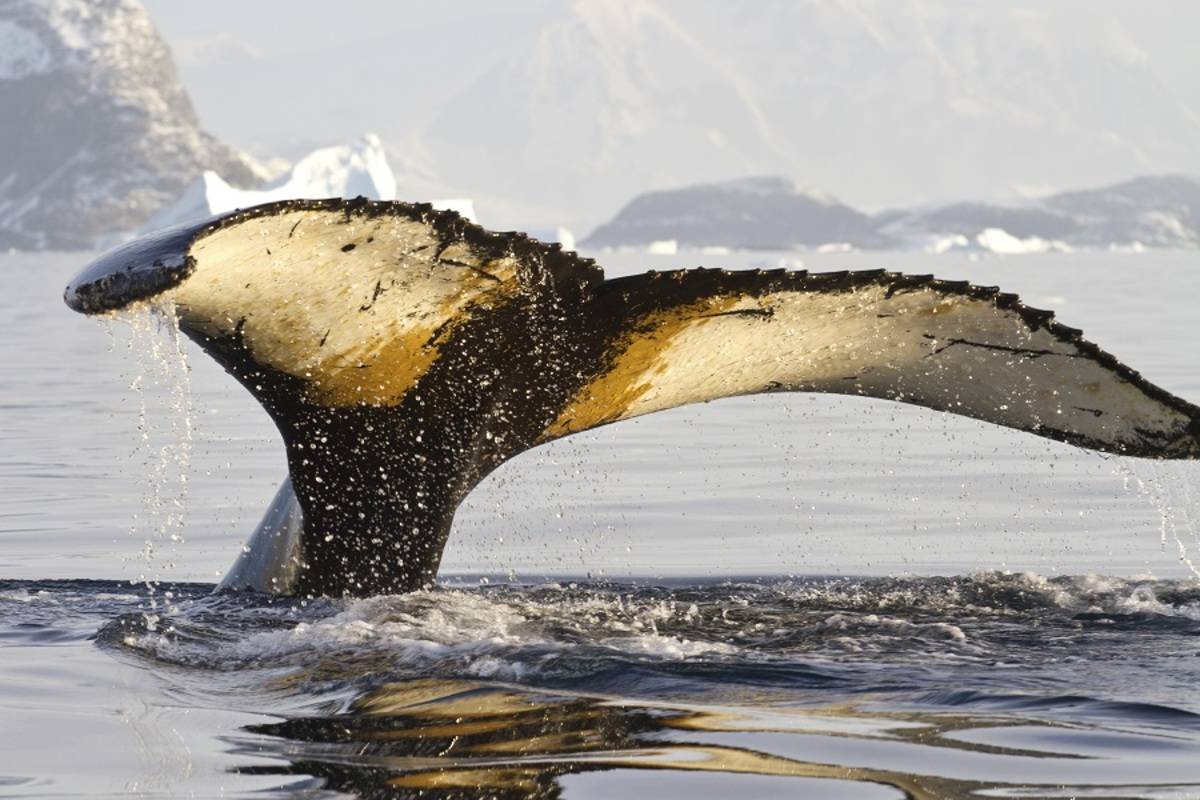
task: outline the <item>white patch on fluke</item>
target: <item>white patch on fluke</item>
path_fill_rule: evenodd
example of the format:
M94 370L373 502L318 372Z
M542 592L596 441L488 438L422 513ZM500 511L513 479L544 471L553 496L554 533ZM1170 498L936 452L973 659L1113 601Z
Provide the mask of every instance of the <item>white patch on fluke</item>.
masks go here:
M309 382L312 399L331 405L366 403L395 404L436 359L438 342L477 306L482 314L516 286L518 264L511 257L485 261L465 244L456 244L439 254L438 238L431 224L399 216L350 217L338 211L298 210L246 220L200 237L190 249L196 271L173 292L185 324L209 336L241 335L256 362Z
M660 338L657 356L649 361L636 348L658 334L654 328L626 343L625 353L616 357L614 371L622 370L622 360L636 352L639 371L630 381L637 396L617 418L624 419L686 404L777 389L852 394L907 402L1021 429L1064 431L1098 441L1137 444L1143 440L1138 431L1177 432L1189 422L1185 415L1160 402L1045 327L1033 329L1017 310L1001 308L989 300L945 293L929 287L903 290L888 298L886 286L868 286L848 292L789 291L696 309L676 332Z

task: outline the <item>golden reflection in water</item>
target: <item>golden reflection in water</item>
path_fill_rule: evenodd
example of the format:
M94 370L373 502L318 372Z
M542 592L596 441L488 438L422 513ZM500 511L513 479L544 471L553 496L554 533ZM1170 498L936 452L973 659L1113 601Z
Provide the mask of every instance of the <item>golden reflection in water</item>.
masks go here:
M248 767L243 773L307 775L319 778L326 788L363 797L541 799L569 797L562 779L611 770L637 770L667 797L679 796L673 779L685 773L798 777L795 796L854 797L873 783L872 797L905 797L921 800L991 796L1020 797L1068 797L1088 786L1074 781L1088 774L1088 759L1076 754L1007 748L958 740L952 734L1017 726L1072 730L1075 726L1009 717L878 711L864 704L789 705L772 696L740 697L728 705L678 704L562 693L471 682L426 679L386 684L355 700L347 713L326 717L305 717L249 728L248 732L275 739L240 740L242 751L283 757L288 763L278 768ZM926 774L861 766L861 751L844 759L797 758L795 751L814 741L830 745L861 743L886 748L922 747L921 759L908 762ZM969 754L1013 761L1007 780L965 780L944 767ZM1030 758L1072 764L1072 785L1022 782L1021 768ZM1110 785L1097 788L1108 798L1146 796ZM779 740L779 735L793 737L795 747L763 747ZM812 779L836 782L814 795ZM692 800L726 795L698 793L689 788L686 795Z

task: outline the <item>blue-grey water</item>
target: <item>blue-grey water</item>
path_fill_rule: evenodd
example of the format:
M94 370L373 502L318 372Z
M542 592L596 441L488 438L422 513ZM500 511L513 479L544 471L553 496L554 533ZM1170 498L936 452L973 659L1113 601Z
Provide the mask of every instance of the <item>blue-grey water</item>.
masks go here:
M0 796L644 797L1200 797L1200 583L1187 562L1200 565L1200 469L1106 457L918 409L856 399L802 396L738 399L661 414L574 437L525 454L492 475L460 511L440 588L402 597L306 602L209 594L285 473L280 445L264 413L200 353L189 350L190 394L181 390L182 363L168 336L78 317L62 307L59 292L85 255L0 255L0 784ZM1191 253L1085 253L1007 257L853 254L599 255L611 273L697 264L895 268L998 284L1059 315L1164 388L1200 400L1200 257Z

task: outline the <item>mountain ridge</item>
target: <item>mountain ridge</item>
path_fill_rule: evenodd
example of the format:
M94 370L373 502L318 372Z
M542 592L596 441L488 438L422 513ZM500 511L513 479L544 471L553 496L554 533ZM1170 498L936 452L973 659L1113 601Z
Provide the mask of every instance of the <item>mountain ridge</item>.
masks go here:
M360 43L244 62L244 67L193 64L184 69L203 113L226 137L271 151L270 143L319 130L321 141L344 141L364 130L376 130L389 145L393 164L416 153L433 177L429 192L477 197L482 217L502 227L522 227L552 219L588 231L638 192L759 174L782 174L837 190L856 207L886 208L972 197L1021 197L1032 186L1071 187L1115 182L1129 175L1200 169L1200 118L1187 103L1194 80L1163 82L1180 68L1156 60L1167 28L1138 39L1128 25L1132 12L1075 0L1047 4L1024 0L1004 4L877 0L735 0L703 3L692 0L632 0L626 3L547 4L543 11L465 20L390 34L374 30ZM286 107L287 126L248 112L268 101ZM312 93L325 98L320 111L301 100ZM233 75L240 81L237 100L224 89ZM294 158L312 142L283 153ZM438 53L452 41L449 58Z
M961 202L907 209L896 208L873 214L860 211L825 194L796 190L788 179L772 175L638 194L607 223L600 226L581 242L587 247L637 247L670 240L681 246L773 250L845 245L859 249L920 248L933 252L964 248L999 249L1008 252L1107 247L1159 247L1200 248L1200 179L1178 174L1141 176L1097 188L1062 192L1022 203Z

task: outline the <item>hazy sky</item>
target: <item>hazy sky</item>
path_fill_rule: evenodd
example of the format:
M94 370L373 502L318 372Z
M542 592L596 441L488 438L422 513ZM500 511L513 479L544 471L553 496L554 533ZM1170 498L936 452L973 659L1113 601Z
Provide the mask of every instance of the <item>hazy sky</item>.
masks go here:
M143 0L173 49L204 126L230 143L261 157L297 158L315 147L347 141L369 130L381 134L402 183L420 196L470 195L506 225L553 216L572 224L595 226L639 191L760 174L780 174L868 209L960 199L1011 199L1049 191L1089 187L1154 172L1200 173L1200 3L1190 0L693 0L464 0L452 3L303 0L280 2Z
M318 48L388 32L398 32L450 20L498 14L551 14L558 8L569 7L575 0L505 0L502 4L489 0L457 0L447 3L382 0L298 0L255 2L240 0L208 0L202 3L183 3L176 0L143 0L163 34L172 42L229 33L261 53L270 54ZM1045 0L1049 7L1056 6L1068 12L1053 18L1063 22L1062 36L1070 36L1069 22L1073 14L1106 15L1117 19L1135 38L1154 47L1154 57L1173 71L1200 67L1200 53L1196 32L1200 27L1200 4L1192 0ZM686 16L687 3L695 0L667 3L678 16ZM947 0L951 3L978 4L981 0Z
M488 0L457 0L441 3L383 0L340 0L334 4L326 0L268 0L264 2L246 2L242 0L208 0L198 3L169 0L142 0L161 31L172 42L229 34L264 55L323 48L385 33L398 32L453 20L499 13L518 14L555 6L554 0L504 0L503 4Z

